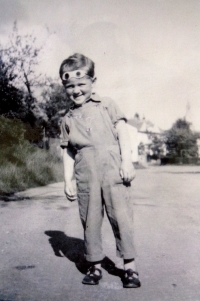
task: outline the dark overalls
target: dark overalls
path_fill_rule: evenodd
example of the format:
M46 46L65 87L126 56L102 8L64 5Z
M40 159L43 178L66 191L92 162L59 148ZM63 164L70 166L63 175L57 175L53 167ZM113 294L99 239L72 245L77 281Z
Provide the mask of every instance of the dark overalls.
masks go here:
M61 129L61 147L72 147L75 151L75 174L77 186L77 195L78 199L80 216L84 229L85 251L85 256L88 261L99 261L103 259L105 255L103 254L102 245L101 229L103 217L104 207L105 207L116 241L117 255L126 259L130 259L135 257L133 243L132 209L129 198L129 187L124 185L119 173L121 162L120 150L115 127L116 123L121 119L126 118L111 100L97 101L92 99L80 107L75 107L64 117Z

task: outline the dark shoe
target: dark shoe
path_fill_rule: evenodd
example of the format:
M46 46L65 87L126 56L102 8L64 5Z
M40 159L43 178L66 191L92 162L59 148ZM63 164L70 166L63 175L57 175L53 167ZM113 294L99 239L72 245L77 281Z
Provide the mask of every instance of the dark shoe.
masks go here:
M91 285L95 285L99 284L99 281L102 277L102 271L94 266L91 266L88 270L88 271L84 278L83 279L82 283L84 284ZM95 271L98 271L99 273L99 275L97 275L96 276Z
M134 274L138 276L138 273L132 270L133 269L130 269L126 270L123 279L122 277L123 287L126 288L137 288L141 286L140 280L132 275L134 275Z

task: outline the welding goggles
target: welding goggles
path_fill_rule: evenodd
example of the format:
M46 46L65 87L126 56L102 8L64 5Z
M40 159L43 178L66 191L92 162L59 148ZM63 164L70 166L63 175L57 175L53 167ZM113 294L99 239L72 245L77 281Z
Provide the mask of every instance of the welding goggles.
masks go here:
M71 78L75 78L79 79L85 76L86 75L87 75L86 71L84 70L74 70L76 71L72 71L64 72L62 76L62 80L65 81L66 81Z

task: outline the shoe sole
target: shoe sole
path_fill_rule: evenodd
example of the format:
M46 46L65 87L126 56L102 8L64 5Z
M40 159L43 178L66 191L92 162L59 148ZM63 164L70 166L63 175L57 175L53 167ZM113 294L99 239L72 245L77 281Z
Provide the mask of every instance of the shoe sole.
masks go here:
M141 287L141 283L140 285L129 284L131 285L123 285L123 288L137 288Z
M102 278L102 276L96 283L92 282L94 283L89 282L85 282L83 279L82 284L89 285L98 285L99 284L99 280L103 279Z
M99 284L99 280L97 283L94 283L82 282L82 284L87 285L98 285Z

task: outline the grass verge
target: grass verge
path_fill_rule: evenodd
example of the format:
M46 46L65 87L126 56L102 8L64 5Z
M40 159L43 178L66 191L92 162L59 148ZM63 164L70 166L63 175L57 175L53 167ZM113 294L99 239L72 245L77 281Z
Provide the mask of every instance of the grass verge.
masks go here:
M5 146L0 149L0 195L12 194L12 193L30 188L46 185L51 183L58 182L63 180L63 173L62 162L61 162L47 151L33 146L27 141L24 140L21 144L18 144L7 147Z

